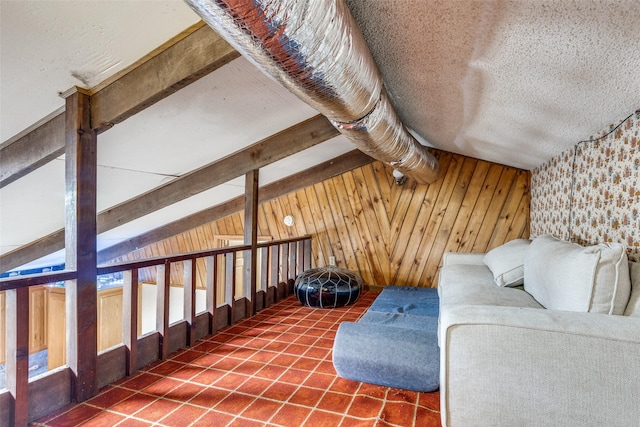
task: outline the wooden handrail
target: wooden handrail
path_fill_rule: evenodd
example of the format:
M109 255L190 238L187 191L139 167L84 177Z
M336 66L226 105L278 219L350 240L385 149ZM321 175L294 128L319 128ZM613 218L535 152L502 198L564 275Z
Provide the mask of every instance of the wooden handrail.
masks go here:
M53 272L39 273L21 276L8 277L0 279L0 291L4 291L14 289L18 289L45 284L58 282L60 281L73 280L77 278L77 274L75 270L62 270Z
M130 270L137 269L165 264L167 262L171 263L225 254L227 253L250 250L252 245L237 245L228 247L186 253L168 256L163 256L148 258L141 260L124 262L98 266L97 271L97 275L103 275ZM0 278L0 291L12 289L17 289L44 284L76 279L76 270L63 270L54 272L38 273L12 277ZM311 235L293 238L277 240L259 243L258 248L268 247L310 239Z

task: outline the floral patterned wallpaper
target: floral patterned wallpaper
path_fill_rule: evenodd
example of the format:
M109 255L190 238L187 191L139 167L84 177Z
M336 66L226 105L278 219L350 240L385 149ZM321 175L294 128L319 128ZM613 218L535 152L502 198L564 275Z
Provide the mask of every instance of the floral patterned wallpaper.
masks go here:
M532 238L545 233L551 233L563 239L583 244L593 244L607 242L619 242L627 245L630 259L640 261L640 109L620 123L586 141L579 142L571 149L557 156L533 171L531 179L531 227L530 234Z

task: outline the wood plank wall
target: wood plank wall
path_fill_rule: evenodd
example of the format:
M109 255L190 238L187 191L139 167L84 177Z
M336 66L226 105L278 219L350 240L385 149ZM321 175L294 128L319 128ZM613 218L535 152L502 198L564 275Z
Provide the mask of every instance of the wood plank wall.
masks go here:
M375 162L260 205L258 216L259 235L278 239L309 234L313 236L313 266L329 265L329 256L334 256L338 266L358 271L367 285L378 287L390 284L429 287L437 287L437 275L444 252L484 252L512 239L529 237L529 192L530 172L445 152L437 152L444 175L432 185L418 185L410 179L404 186L396 185L389 167L380 162ZM217 235L243 235L243 217L241 212L173 237L130 254L125 259L134 259L211 248ZM296 218L293 227L286 227L282 220L287 214ZM172 283L182 283L179 267L172 277ZM202 272L198 285L203 286ZM144 280L154 280L150 275Z

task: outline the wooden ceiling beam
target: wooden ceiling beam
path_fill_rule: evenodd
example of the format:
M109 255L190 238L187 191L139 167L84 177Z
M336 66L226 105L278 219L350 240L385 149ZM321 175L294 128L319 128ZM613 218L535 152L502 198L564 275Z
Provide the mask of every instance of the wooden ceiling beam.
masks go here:
M240 56L241 55L208 26L201 22L183 33L184 37L178 37L121 73L112 81L106 82L91 90L91 125L94 130L102 132L132 116ZM64 114L63 112L15 139L5 142L0 149L0 189L54 159L64 153Z
M207 25L200 22L197 29L146 61L141 63L94 93L92 97L91 115L93 128L99 132L106 130L132 116L239 57L240 53L233 48Z
M340 134L324 116L317 115L239 151L184 175L150 191L100 212L97 218L98 233L102 233L211 188L243 175L252 170L260 168L334 137ZM63 229L0 256L0 272L10 270L64 248L64 231Z
M0 188L4 187L65 153L65 114L62 112L38 126L28 133L12 142L5 143L0 150Z
M244 208L244 196L239 196L228 201L185 217L105 249L98 253L98 263L103 264L136 250L200 226L239 212ZM280 180L259 188L258 202L263 203L268 201L317 183L370 163L375 160L357 149Z

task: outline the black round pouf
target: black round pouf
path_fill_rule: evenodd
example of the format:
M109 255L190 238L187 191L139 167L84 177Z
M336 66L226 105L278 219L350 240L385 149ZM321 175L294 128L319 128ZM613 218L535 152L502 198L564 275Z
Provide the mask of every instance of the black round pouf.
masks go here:
M294 292L299 301L304 305L311 307L328 308L339 307L354 303L359 297L362 286L362 280L359 275L349 270L336 267L321 267L307 270L300 274L297 278L294 284Z

